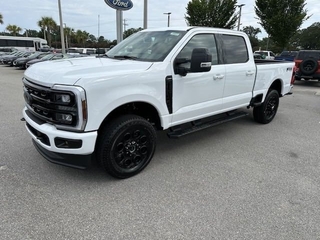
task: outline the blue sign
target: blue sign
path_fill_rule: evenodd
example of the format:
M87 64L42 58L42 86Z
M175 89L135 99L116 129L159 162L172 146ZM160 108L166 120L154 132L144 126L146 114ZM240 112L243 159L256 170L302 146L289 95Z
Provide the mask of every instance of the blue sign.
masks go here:
M119 10L128 10L132 8L133 6L133 4L131 0L104 0L106 4L112 8Z

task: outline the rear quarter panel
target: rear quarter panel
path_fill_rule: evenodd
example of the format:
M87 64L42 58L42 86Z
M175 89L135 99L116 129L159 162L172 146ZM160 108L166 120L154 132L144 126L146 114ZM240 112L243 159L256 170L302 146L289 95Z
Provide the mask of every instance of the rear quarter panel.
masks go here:
M273 82L279 79L281 82L281 94L282 96L288 93L292 88L291 80L292 78L294 63L292 62L277 62L269 63L265 62L267 63L258 63L257 66L257 72L255 85L253 90L254 96L255 96L262 93L264 97L263 96L263 101L269 89Z

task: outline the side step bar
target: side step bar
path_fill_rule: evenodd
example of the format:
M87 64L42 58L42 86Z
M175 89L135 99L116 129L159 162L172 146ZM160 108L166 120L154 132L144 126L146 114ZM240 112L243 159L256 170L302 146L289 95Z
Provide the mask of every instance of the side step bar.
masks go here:
M244 112L235 112L231 114L227 114L225 117L220 117L220 118L201 123L198 121L190 123L193 125L191 127L182 129L183 128L177 128L173 129L167 134L169 138L179 138L192 133L214 126L231 121L248 115L248 113Z

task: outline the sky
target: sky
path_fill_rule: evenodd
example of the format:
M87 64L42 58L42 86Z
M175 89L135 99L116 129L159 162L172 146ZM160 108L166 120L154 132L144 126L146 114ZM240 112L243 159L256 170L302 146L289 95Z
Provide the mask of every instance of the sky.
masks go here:
M96 36L100 33L106 39L113 40L117 38L116 27L116 10L108 6L104 0L61 0L63 24L76 30L84 30ZM5 31L7 24L13 24L22 28L23 32L27 29L40 30L36 23L44 16L52 17L59 25L59 19L58 0L0 0L0 12L3 16L4 24L0 25L0 32ZM185 19L186 9L189 0L148 0L148 17L147 28L167 27L168 17L165 13L171 12L170 19L170 26L187 26ZM133 8L123 12L123 18L126 24L123 29L143 27L143 22L144 0L131 0L133 3ZM255 0L239 0L237 4L246 4L242 7L241 28L248 25L259 27L263 32L257 36L261 39L267 35L257 21L254 9ZM320 22L320 0L306 0L306 8L311 16L300 28L305 28L316 22Z

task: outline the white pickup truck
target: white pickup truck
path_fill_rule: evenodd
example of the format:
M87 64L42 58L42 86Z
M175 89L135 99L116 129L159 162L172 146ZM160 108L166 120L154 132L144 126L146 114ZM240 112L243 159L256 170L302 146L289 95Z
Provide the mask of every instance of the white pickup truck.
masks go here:
M103 57L76 58L36 64L26 70L23 79L24 96L26 103L23 112L23 120L37 150L47 159L52 162L72 167L85 168L89 166L92 158L96 159L107 172L116 178L126 178L135 175L147 166L154 154L156 147L156 130L167 130L169 138L177 138L193 132L248 115L247 110L241 111L236 109L253 107L253 116L257 122L265 124L271 122L275 116L279 105L279 98L291 92L293 81L293 63L289 62L254 60L250 42L246 34L242 32L223 29L192 27L183 28L147 29L133 35L118 44Z

